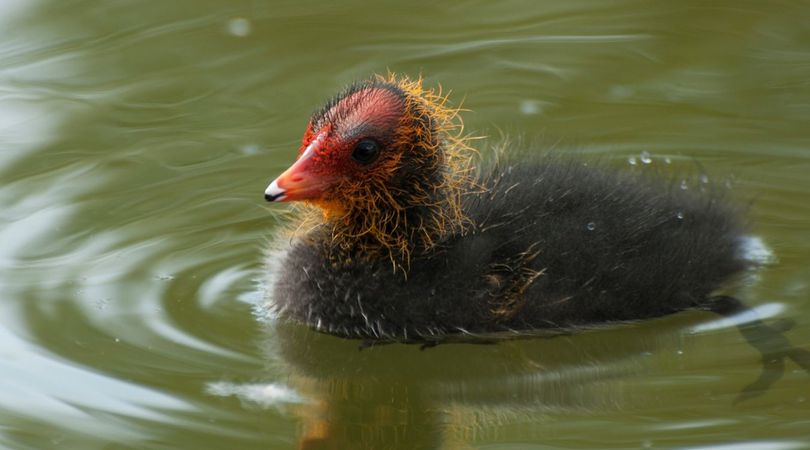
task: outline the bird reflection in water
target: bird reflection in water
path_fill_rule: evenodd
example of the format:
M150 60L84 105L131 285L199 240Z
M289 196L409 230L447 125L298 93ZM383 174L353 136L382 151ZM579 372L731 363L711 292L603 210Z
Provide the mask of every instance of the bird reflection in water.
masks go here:
M542 438L544 427L537 417L549 413L569 412L594 413L621 408L633 400L634 394L625 387L643 375L655 349L679 346L677 333L662 332L660 325L637 324L572 334L555 334L501 337L499 341L488 340L443 344L428 348L404 344L376 345L360 348L360 341L343 339L315 332L297 324L275 323L268 327L264 350L272 366L281 365L290 385L304 400L291 406L289 411L301 420L299 449L466 449L475 440L497 437L498 425L531 424L520 434Z

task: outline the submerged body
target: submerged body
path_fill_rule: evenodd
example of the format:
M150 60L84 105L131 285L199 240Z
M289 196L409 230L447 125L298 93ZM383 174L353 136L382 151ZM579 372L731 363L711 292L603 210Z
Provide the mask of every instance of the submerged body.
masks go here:
M365 258L364 249L338 249L330 245L329 233L317 228L301 239L297 239L275 270L279 271L272 295L272 305L280 316L308 324L319 330L347 337L404 340L434 339L450 334L581 326L656 317L691 308L710 308L710 294L749 265L741 251L743 227L738 210L724 204L720 193L684 191L641 175L613 171L575 159L548 155L503 160L482 171L475 189L462 197L465 226L435 243L429 252L412 256L407 269L395 269L387 258Z

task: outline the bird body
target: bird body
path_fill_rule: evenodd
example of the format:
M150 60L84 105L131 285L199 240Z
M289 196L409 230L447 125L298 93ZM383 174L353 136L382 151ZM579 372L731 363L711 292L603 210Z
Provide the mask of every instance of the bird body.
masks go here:
M456 110L447 108L444 97L422 88L421 82L390 76L352 86L314 115L308 126L298 161L268 187L265 196L270 201L304 200L308 205L301 229L289 239L290 247L270 263L275 279L269 304L280 317L301 322L321 331L352 338L391 340L431 340L454 334L472 334L586 326L656 317L692 308L711 308L711 294L751 265L740 250L745 229L741 213L717 189L687 190L644 174L624 172L556 152L505 151L481 167L473 168Z

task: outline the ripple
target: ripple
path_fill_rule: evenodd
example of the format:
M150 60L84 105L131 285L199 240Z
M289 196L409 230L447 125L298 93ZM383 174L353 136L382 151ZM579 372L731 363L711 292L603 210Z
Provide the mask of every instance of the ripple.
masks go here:
M0 380L0 410L15 411L17 415L26 415L30 418L61 426L69 424L86 432L104 435L114 434L123 436L132 435L127 426L93 420L92 410L152 421L171 421L173 416L182 411L191 411L195 409L193 405L169 395L112 377L101 375L91 370L80 368L22 340L0 327L0 340L3 357L0 361L0 372L3 376Z
M303 403L305 400L292 388L276 383L268 383L264 384L256 383L243 384L224 382L212 382L207 385L206 392L212 395L224 397L231 396L236 396L246 404L251 404L263 408L273 407L278 408L287 404Z
M760 320L772 318L776 318L783 314L787 309L785 305L780 303L768 303L753 307L744 312L728 318L723 318L695 326L690 329L690 332L697 333L721 329L737 327Z

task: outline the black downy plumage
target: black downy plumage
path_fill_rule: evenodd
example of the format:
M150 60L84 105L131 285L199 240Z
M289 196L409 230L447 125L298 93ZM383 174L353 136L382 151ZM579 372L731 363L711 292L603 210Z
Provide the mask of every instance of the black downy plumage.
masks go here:
M448 112L441 97L421 89L421 83L394 77L356 84L327 104L310 122L298 162L268 187L267 200L308 200L328 210L323 219L289 240L290 246L269 259L274 280L269 304L280 317L302 322L322 332L373 341L437 342L452 338L490 333L575 328L658 317L689 309L706 309L730 316L747 308L732 296L712 296L756 264L744 255L746 224L741 210L730 203L720 188L688 189L638 173L630 173L555 152L507 151L474 172L461 192L444 193L441 186L460 185L440 181L450 171L459 169L443 154L464 143L446 122L455 119L455 111ZM360 192L358 185L381 181L390 194L375 204L376 214L397 218L397 230L417 241L405 255L397 248L381 252L368 245L374 230L340 232L340 228L368 222L362 206L344 206L345 199ZM448 214L431 214L431 208L453 208L442 196L458 193L459 223L454 227L425 227L425 222L447 220ZM436 188L416 197L406 195L413 179L438 180ZM788 355L810 371L810 353L784 345L781 360ZM786 342L778 331L758 322L759 335ZM373 169L388 163L391 154L399 157L385 172ZM774 356L762 339L752 344ZM370 149L380 153L366 163ZM408 163L409 156L416 154L420 163ZM410 141L401 137L404 132L415 134ZM334 164L334 173L318 165Z

